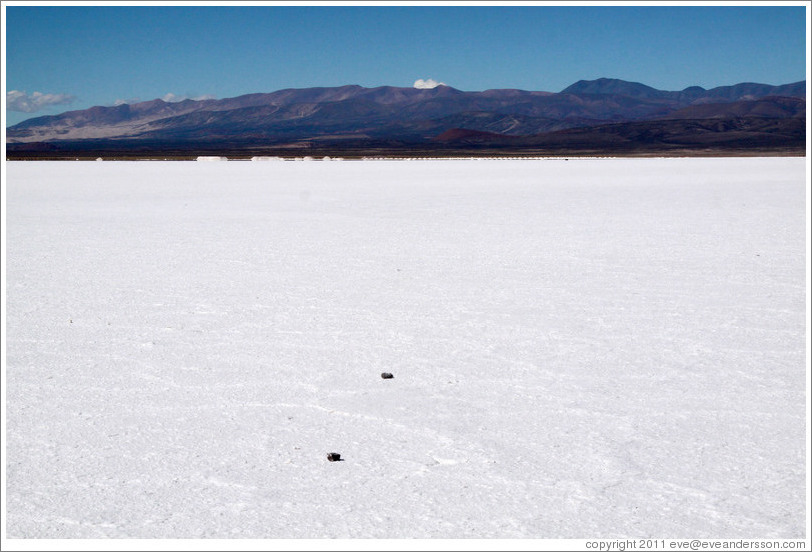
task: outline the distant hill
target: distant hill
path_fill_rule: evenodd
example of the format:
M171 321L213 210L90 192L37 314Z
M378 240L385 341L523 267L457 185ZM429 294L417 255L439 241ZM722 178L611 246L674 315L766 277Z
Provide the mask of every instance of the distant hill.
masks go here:
M745 118L703 119L675 119L602 125L588 128L572 129L544 134L526 139L526 145L583 148L609 146L615 151L630 150L654 150L671 151L682 148L718 148L723 147L737 149L769 148L804 148L806 125L802 118L779 118L743 117Z
M806 104L804 99L795 97L768 96L755 100L742 100L725 103L705 103L695 104L672 112L662 117L669 119L697 119L743 117L758 117L775 119L792 118L805 118L806 112Z
M644 84L616 79L601 78L594 80L582 80L575 83L564 89L561 93L575 95L617 95L626 96L643 99L657 99L668 98L675 93L658 90Z
M579 144L591 136L597 147L607 147L607 135L620 144L629 139L626 132L607 132L607 125L633 125L651 122L654 129L678 128L661 121L719 119L794 119L805 121L805 81L777 86L754 83L743 83L706 90L696 85L680 91L662 91L640 83L607 78L578 81L558 93L504 89L467 92L443 85L428 89L389 87L366 88L357 85L282 90L223 99L168 103L160 100L88 109L29 119L6 129L9 152L79 148L135 148L139 143L143 149L192 148L197 145L215 148L218 143L251 147L317 144L389 144L389 148L421 144L428 147L458 143L518 147L522 144L547 144L554 140L571 141L577 135ZM744 125L772 135L778 143L785 137L782 124ZM735 142L750 130L728 128L726 138L715 143ZM688 126L678 132L703 134L703 126Z
M614 95L627 96L642 99L651 99L671 101L686 105L700 103L728 102L757 99L768 96L783 96L804 98L806 90L804 81L778 86L754 83L742 83L730 86L718 87L708 90L698 86L689 87L681 91L666 91L658 90L643 84L615 79L602 78L597 80L587 81L579 81L563 90L562 94L591 95Z

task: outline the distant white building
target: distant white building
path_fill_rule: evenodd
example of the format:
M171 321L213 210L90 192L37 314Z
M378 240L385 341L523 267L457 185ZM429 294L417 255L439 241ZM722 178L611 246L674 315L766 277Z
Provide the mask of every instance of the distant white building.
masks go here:
M285 160L281 157L263 156L255 156L251 158L251 161L281 161Z
M227 161L228 159L227 157L217 156L198 156L196 160L198 161L209 162L223 161Z

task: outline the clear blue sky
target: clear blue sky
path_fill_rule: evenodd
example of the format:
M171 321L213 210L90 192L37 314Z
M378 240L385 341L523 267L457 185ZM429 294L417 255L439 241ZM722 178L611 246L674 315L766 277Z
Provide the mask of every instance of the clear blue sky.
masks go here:
M220 98L281 89L352 84L367 86L412 86L416 79L433 79L465 91L508 88L557 92L578 80L608 77L640 82L664 90L679 90L695 84L707 88L744 82L783 84L806 79L806 11L801 2L793 6L585 6L521 5L413 6L401 7L381 5L284 7L279 5L215 6L19 6L5 2L7 126L31 117L127 101L206 96Z

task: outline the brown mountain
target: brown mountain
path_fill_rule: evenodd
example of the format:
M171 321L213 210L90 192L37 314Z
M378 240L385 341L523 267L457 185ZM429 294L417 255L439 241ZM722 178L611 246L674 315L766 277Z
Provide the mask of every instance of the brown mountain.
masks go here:
M444 132L432 139L438 142L451 143L462 143L471 144L492 143L495 141L509 138L505 135L496 133L479 131L468 129L453 128Z

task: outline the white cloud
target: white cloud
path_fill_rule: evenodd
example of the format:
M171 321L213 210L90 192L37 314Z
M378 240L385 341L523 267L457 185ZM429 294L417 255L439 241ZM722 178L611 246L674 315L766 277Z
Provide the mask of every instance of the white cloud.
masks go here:
M414 88L423 89L431 89L441 85L445 86L445 83L435 81L435 80L430 78L428 79L419 79L414 82Z
M6 102L7 110L19 112L32 113L39 111L53 105L61 105L73 103L76 99L74 96L66 94L44 94L36 91L29 95L28 93L23 91L12 90L7 92L6 97Z
M164 95L161 99L166 102L170 103L183 101L184 100L189 99L197 101L204 100L215 99L215 96L208 94L191 97L187 95L176 95L170 92Z

